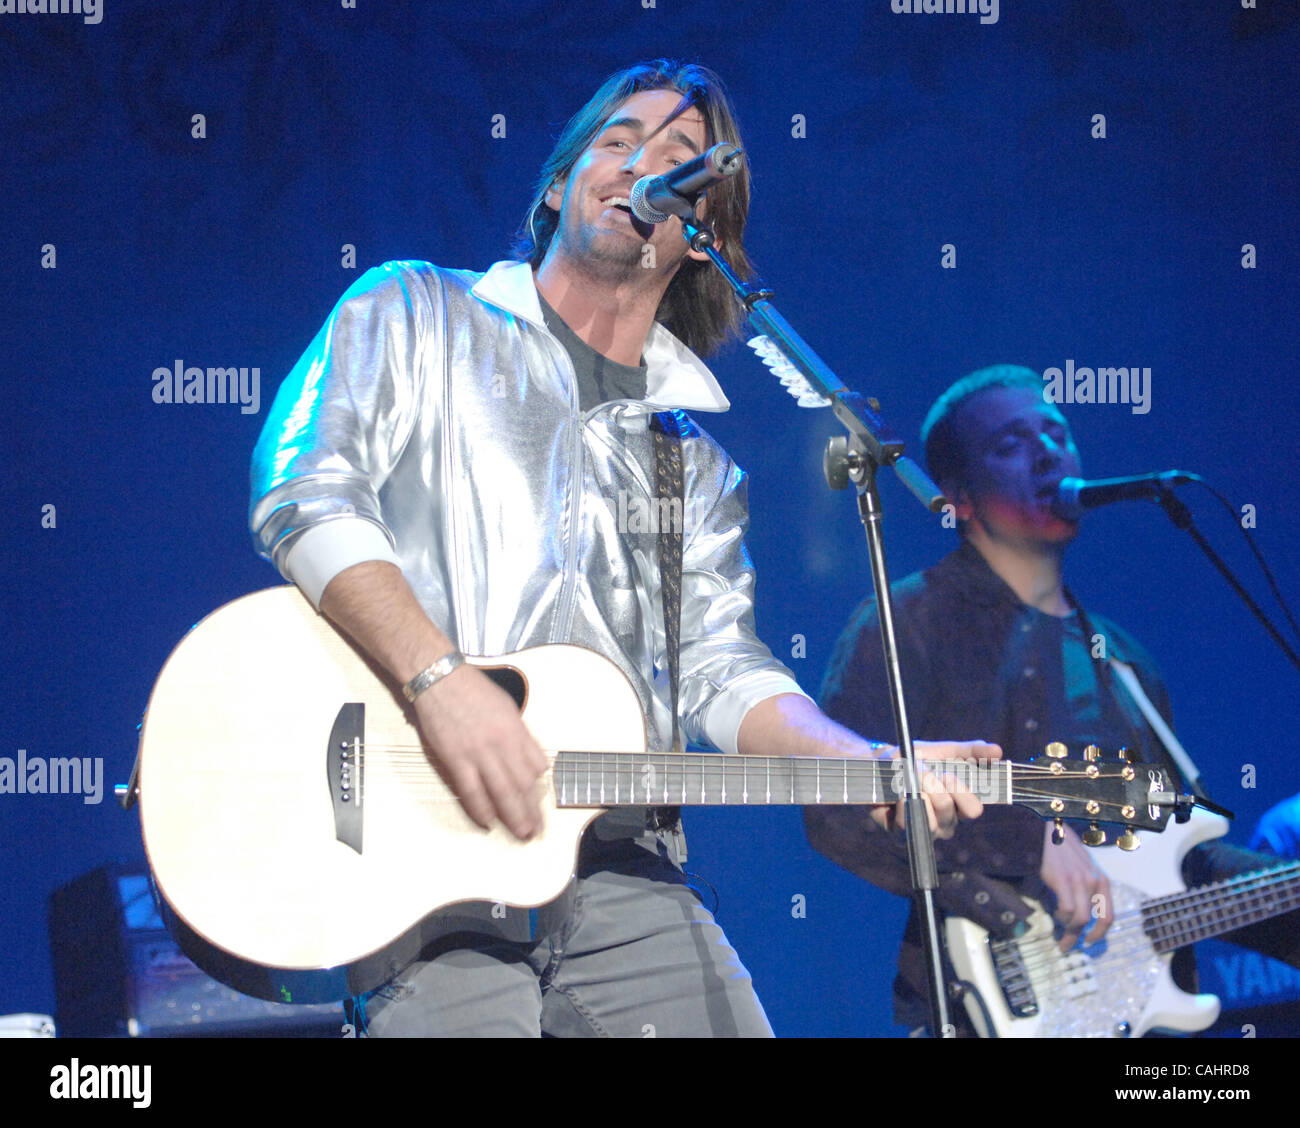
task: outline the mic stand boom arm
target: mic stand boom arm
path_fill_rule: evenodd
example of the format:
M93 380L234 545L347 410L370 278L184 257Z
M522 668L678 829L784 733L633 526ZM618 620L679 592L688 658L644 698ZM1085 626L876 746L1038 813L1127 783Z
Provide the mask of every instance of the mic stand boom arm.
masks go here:
M1162 482L1159 486L1156 499L1174 525L1189 535L1265 628L1293 665L1300 669L1300 657L1282 636L1196 526L1186 505L1175 496L1170 486Z
M879 403L847 388L770 303L773 292L761 283L749 284L740 279L715 249L713 233L692 215L682 215L684 236L693 250L704 251L734 290L752 325L771 338L817 393L825 397L848 435L830 439L823 464L830 488L843 489L851 480L857 487L859 514L865 529L874 587L880 612L881 632L894 717L903 764L903 795L914 902L921 914L924 952L930 991L930 1030L937 1036L953 1036L956 1028L949 1021L936 909L937 867L906 711L881 526L882 512L876 479L878 468L891 465L907 487L929 511L940 512L947 500L916 462L904 456L904 445L890 430L879 413Z

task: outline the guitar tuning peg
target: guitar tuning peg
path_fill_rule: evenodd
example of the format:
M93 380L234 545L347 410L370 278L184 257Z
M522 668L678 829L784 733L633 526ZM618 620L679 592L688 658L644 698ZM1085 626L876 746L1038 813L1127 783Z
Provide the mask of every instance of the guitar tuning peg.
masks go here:
M1131 759L1132 754L1130 749L1125 746L1119 748L1117 751L1118 758L1126 761Z
M1084 832L1081 837L1084 844L1091 847L1102 846L1107 840L1106 832L1099 828L1095 822L1090 824L1089 829Z
M1051 839L1054 844L1059 845L1064 842L1065 836L1062 819L1054 819L1054 824L1051 833Z
M1140 845L1140 837L1129 828L1124 833L1117 838L1116 842L1120 849L1129 852L1136 850Z
M1094 744L1089 744L1084 748L1083 753L1084 759L1089 762L1098 760L1100 753L1100 748Z
M1064 758L1068 755L1068 750L1065 744L1058 742L1052 742L1045 746L1045 753L1047 757L1055 759Z

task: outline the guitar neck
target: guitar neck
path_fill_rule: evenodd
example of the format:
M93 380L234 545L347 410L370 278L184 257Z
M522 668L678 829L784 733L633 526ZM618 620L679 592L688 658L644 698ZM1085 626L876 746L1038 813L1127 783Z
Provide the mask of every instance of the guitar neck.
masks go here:
M772 757L715 753L673 753L661 755L565 751L556 754L554 784L558 807L749 805L817 805L890 803L901 797L903 781L903 761L856 758ZM920 761L921 769L952 774L987 804L1013 803L1011 762Z
M1244 875L1178 894L1145 902L1142 907L1144 929L1157 951L1167 952L1274 917L1300 906L1300 861Z

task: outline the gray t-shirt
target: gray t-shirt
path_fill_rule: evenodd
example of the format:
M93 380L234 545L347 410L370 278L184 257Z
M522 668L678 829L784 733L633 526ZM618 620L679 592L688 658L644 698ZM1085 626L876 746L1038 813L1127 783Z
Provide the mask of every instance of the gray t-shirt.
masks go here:
M644 364L634 367L619 364L604 356L581 339L538 292L538 297L547 326L563 345L573 361L578 386L580 410L585 413L599 404L615 400L643 400L647 393L647 370Z

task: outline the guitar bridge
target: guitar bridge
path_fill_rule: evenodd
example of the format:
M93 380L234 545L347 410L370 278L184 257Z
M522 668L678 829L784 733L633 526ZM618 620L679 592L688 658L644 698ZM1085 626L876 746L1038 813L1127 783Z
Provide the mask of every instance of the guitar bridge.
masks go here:
M1039 1007L1019 943L1015 940L995 940L990 936L987 941L1000 988L1009 1009L1015 1018L1024 1018L1038 1015Z
M327 771L337 840L361 854L363 831L362 807L364 791L364 739L365 707L363 703L349 703L341 707L331 730L326 751Z

